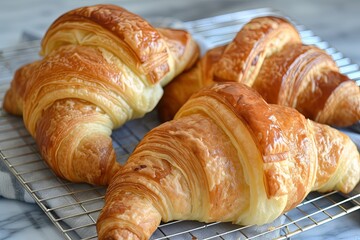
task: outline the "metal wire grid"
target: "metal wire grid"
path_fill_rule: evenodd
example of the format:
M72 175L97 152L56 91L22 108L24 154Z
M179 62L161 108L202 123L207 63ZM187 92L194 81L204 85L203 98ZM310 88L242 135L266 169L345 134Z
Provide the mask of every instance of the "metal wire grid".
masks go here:
M8 115L1 110L0 117L0 156L22 185L30 194L51 220L68 239L97 239L95 223L103 204L105 188L92 186L85 184L75 184L59 178L50 170L39 154L34 141L25 129L21 119ZM356 192L352 195L345 195L335 192L326 194L312 193L296 208L282 216L282 220L262 227L233 225L229 223L206 223L183 221L175 221L168 223L163 223L153 235L151 239L235 239L275 238L283 239L320 225L360 209L360 193ZM207 47L212 47L229 42L241 27L245 23L254 17L266 15L281 15L280 13L267 8L238 12L184 23L186 27L196 35L206 41ZM146 132L159 124L155 110L143 118L128 123L114 132L113 137L114 147L120 162L125 162L128 156ZM25 63L36 59L39 48L39 42L35 41L2 51L0 55L0 95L1 103L16 68ZM359 83L360 79L359 67L339 52L303 26L297 25L305 44L313 44L327 51L336 61L342 72Z

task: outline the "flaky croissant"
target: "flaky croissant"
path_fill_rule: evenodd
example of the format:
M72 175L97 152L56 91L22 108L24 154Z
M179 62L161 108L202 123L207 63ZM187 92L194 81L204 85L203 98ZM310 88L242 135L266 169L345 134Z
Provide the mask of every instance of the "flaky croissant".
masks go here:
M98 5L76 9L62 15L50 26L43 39L41 53L45 58L21 67L16 73L4 100L4 109L10 113L22 115L26 128L35 139L43 157L54 171L58 175L71 181L105 185L119 168L116 159L110 136L113 129L118 127L130 119L141 117L155 107L163 93L162 87L185 69L190 67L196 60L199 52L197 45L188 32L182 30L154 28L142 18L120 7L112 5Z
M123 168L114 176L108 188L105 199L105 205L97 221L97 228L99 239L149 239L161 221L170 221L176 219L195 220L207 222L218 221L230 221L237 224L264 224L272 221L301 202L310 191L325 191L338 190L344 192L350 192L360 180L360 158L355 144L344 134L328 126L317 123L307 119L293 108L266 103L255 90L242 83L219 83L203 89L192 96L176 115L174 120L165 123L150 131L138 145Z
M317 122L339 126L349 126L360 120L360 91L356 83L341 73L332 58L324 51L314 46L303 45L299 34L291 23L281 18L275 17L260 17L252 20L243 27L228 45L210 49L194 68L180 75L166 87L164 95L159 104L160 117L165 121L171 119L179 108L183 105L190 96L201 88L214 82L229 81L241 82L256 89L267 102L279 104L295 108L307 117Z

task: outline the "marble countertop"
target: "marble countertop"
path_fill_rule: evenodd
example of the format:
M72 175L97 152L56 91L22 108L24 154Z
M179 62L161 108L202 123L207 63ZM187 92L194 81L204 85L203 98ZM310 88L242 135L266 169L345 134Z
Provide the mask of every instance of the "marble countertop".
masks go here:
M261 0L244 1L234 0L224 0L220 1L214 0L183 0L179 1L157 0L150 1L146 0L115 0L106 2L122 5L129 10L145 17L170 17L185 21L193 20L241 10L268 7L279 10L297 22L304 25L356 63L360 65L360 48L358 44L360 37L360 1L354 0L343 1L329 0L312 1L276 0L271 1ZM0 49L18 45L24 40L24 33L34 33L42 35L50 23L62 13L73 8L83 5L84 1L64 0L60 1L52 0L14 0L0 2ZM0 198L0 239L64 239L64 237L51 222L46 215L36 204L26 203L19 201ZM360 210L320 226L291 237L291 239L360 239ZM86 5L97 3L101 1L87 0Z

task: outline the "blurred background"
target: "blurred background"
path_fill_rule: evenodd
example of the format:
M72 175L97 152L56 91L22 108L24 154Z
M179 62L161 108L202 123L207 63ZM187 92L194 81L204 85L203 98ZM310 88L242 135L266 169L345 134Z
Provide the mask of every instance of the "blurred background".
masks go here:
M131 11L140 15L146 18L151 17L169 17L178 19L182 21L187 21L204 18L226 13L250 9L268 7L281 11L285 15L299 23L304 25L341 52L346 56L352 59L355 63L360 64L360 55L358 45L360 34L360 1L354 0L347 0L343 1L335 0L303 0L301 1L295 0L181 0L108 0L106 3L113 3L124 7ZM34 34L41 37L50 24L62 13L76 7L98 3L105 3L105 1L55 0L16 0L6 1L0 1L0 49L15 45L22 41L27 40L28 34Z

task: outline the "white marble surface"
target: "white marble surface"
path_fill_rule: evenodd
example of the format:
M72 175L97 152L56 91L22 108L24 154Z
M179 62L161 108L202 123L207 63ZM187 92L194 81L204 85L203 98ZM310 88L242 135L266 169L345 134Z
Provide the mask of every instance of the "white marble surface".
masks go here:
M0 239L22 240L25 239L39 239L37 240L46 239L51 239L55 240L64 238L63 234L59 231L40 208L35 204L0 198Z
M263 7L271 7L279 10L315 32L319 36L350 58L356 63L360 64L360 48L358 43L360 38L360 1L353 0L345 1L327 0L315 1L292 1L282 0L266 1L208 0L187 0L175 1L161 0L149 1L145 0L131 1L124 0L122 1L109 1L123 6L145 17L161 16L177 18L184 21L197 19L240 10ZM61 13L75 7L83 5L85 1L64 0L60 1L52 0L13 0L0 2L0 49L18 44L24 31L42 34L50 23ZM0 198L0 239L63 239L64 237L56 228L37 205ZM292 237L290 239L360 239L360 211L358 211ZM93 4L101 1L89 0L85 4Z

